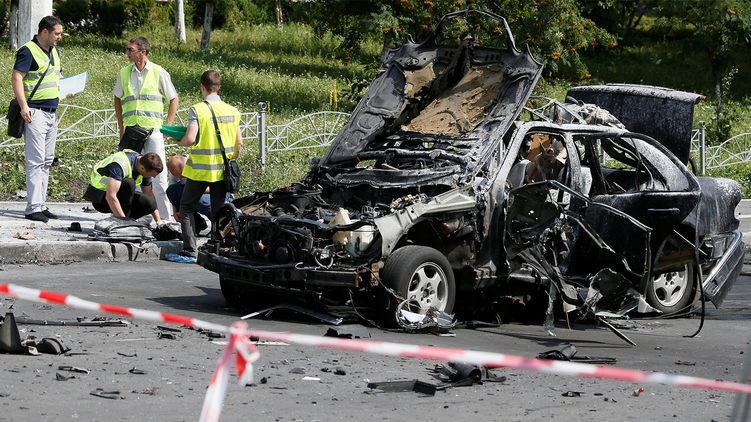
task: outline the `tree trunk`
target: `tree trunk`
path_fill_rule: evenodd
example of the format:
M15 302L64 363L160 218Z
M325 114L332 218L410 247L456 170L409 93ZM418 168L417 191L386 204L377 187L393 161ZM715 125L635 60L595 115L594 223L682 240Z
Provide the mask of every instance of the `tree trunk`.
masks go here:
M18 49L18 24L19 8L19 4L18 0L12 0L10 9L9 18L9 46L10 50L14 51Z
M184 5L184 0L175 0L175 33L177 41L185 44L186 40L185 22Z
M282 30L283 30L283 18L282 13L281 0L274 0L275 9L276 23L277 29Z
M721 75L720 70L720 66L717 60L712 60L711 66L715 84L716 106L716 113L718 133L721 137L724 131L723 127L724 123L722 102ZM724 139L717 139L718 142L720 142Z
M205 4L205 14L203 26L203 30L200 47L200 51L207 51L209 47L211 28L213 18L214 2L213 0L208 0Z

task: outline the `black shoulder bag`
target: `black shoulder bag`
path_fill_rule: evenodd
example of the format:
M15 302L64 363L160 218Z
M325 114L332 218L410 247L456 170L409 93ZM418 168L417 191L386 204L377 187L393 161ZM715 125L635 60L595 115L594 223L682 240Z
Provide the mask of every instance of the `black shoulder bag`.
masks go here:
M220 131L214 110L208 101L203 101L207 105L212 114L217 138L219 142L221 152L223 157L224 165L224 184L225 188L228 193L238 193L240 186L241 172L236 160L227 158L223 144Z
M6 117L8 122L7 135L16 138L22 138L24 129L25 122L21 115L21 110L20 105L15 97L10 102L8 112ZM35 86L28 99L27 102L31 101L42 80L45 78L50 67L51 63L50 63L44 73Z

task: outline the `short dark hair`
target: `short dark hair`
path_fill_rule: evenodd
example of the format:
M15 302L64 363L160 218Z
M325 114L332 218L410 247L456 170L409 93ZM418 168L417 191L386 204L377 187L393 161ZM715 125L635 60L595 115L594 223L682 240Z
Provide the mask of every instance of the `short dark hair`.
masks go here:
M216 92L219 90L221 83L221 77L218 71L212 70L208 70L201 75L200 82L208 92Z
M50 32L54 30L54 27L58 25L63 26L63 22L58 18L54 16L50 15L45 17L41 19L38 25L38 33L39 35L45 28Z
M163 172L164 167L163 163L160 157L157 153L151 152L145 154L140 157L139 162L148 172L155 170L159 173Z
M140 36L137 36L130 39L129 43L132 43L136 45L139 50L144 50L147 55L150 49L150 43L148 39L144 37Z

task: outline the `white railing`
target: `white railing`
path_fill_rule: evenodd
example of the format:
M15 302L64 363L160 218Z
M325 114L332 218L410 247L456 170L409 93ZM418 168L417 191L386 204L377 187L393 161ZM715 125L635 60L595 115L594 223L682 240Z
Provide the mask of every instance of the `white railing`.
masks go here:
M281 125L266 125L266 103L259 103L257 112L241 113L241 132L244 140L259 142L259 160L262 166L266 163L266 153L329 146L348 118L350 114L336 111L317 112L300 117ZM62 104L58 111L59 126L58 133L58 142L62 142L83 139L116 138L118 133L115 109L91 110L75 105ZM716 146L707 146L705 124L700 121L700 127L692 132L692 151L699 154L699 174L705 174L706 170L729 166L741 163L751 162L751 132L737 135ZM0 138L0 147L23 146L23 140L9 137ZM177 114L175 124L184 126L187 122L188 109L180 109ZM7 119L3 115L0 119L0 134L7 133Z

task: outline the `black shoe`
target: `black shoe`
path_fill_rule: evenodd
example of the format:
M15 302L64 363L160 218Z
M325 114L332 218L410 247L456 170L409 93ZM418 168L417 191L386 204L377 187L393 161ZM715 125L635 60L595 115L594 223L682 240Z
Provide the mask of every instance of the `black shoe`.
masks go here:
M50 211L48 210L50 209L46 209L41 212L41 213L49 219L58 219L59 217L55 214Z
M33 212L35 213L25 215L25 218L31 220L36 221L40 221L46 223L50 220L49 219L43 212Z

